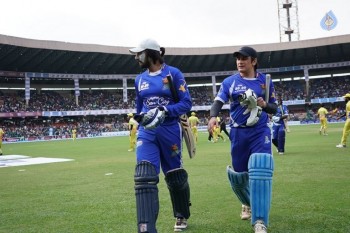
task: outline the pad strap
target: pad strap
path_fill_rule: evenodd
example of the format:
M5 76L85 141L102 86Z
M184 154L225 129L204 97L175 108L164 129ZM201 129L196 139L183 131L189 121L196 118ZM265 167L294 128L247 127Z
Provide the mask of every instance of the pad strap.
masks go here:
M159 179L154 166L150 162L146 161L142 161L136 165L134 178L135 184L136 207L137 211L137 215L138 233L144 232L151 233L156 233L156 223L158 215L159 209L158 187L157 186Z
M188 175L186 171L184 169L180 168L181 169L172 170L167 173L166 172L165 180L167 184L170 193L173 209L174 217L181 217L187 219L190 217L190 210L189 208L191 204L190 201L190 190L188 180Z

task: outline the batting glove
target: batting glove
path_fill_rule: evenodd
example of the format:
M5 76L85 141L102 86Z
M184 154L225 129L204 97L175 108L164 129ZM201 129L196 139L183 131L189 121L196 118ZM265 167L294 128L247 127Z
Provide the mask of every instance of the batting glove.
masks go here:
M145 129L153 129L157 127L164 122L165 116L165 111L164 107L159 107L150 110L145 114L143 116L141 121L141 125L143 125Z
M239 96L239 101L242 106L246 106L247 108L252 109L256 107L257 105L257 97L253 90L249 89L247 90Z

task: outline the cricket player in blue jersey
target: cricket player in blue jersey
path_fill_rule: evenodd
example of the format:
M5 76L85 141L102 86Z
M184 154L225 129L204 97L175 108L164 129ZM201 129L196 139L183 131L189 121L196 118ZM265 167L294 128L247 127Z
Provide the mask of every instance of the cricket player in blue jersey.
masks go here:
M137 215L138 232L157 233L156 225L159 209L158 187L160 168L163 171L170 194L175 221L174 231L181 231L187 229L187 220L190 216L190 191L187 171L183 168L182 153L182 130L179 121L179 116L190 111L192 106L192 102L184 76L179 69L165 64L163 58L165 51L154 39L146 39L140 43L138 47L130 49L140 67L146 70L136 77L135 83L136 97L136 108L137 114L133 117L140 122L139 132L137 140L136 155L137 162L134 174Z
M272 178L274 169L274 165L271 148L271 131L268 125L268 114L274 114L277 108L274 87L271 80L267 84L265 75L257 72L257 52L253 48L245 46L235 53L236 62L238 73L224 79L211 107L208 128L210 133L213 129L223 105L228 102L230 103L230 129L231 153L232 165L227 167L227 171L230 184L234 192L242 204L241 220L246 220L251 218L251 223L256 233L266 233L268 224L272 193Z
M278 150L278 154L283 155L285 152L286 131L285 123L285 119L288 119L289 115L288 109L286 105L284 105L281 97L279 97L277 103L278 101L278 106L276 114L273 115L272 118L273 125L272 130L272 142Z

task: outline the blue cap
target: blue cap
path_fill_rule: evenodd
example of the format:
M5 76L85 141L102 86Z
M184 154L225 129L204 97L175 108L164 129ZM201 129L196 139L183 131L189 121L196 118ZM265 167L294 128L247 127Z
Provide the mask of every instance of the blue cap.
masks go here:
M250 47L246 46L242 47L241 46L240 50L233 53L234 57L237 57L238 55L242 55L246 57L248 57L257 58L257 54L256 50Z

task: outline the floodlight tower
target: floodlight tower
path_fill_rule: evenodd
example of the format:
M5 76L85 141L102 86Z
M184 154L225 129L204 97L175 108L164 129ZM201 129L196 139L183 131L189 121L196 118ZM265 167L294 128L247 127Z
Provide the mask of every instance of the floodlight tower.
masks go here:
M279 29L280 33L280 42L295 41L299 40L300 38L299 29L298 8L297 4L297 0L277 0L278 4Z

